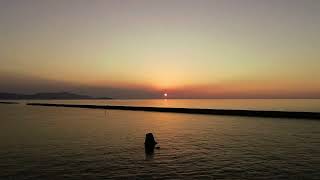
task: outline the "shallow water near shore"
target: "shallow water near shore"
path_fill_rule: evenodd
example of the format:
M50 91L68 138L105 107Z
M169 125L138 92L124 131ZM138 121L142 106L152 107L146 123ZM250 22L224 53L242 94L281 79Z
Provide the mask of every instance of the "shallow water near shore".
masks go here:
M10 105L0 104L0 115L1 119L0 134L0 179L124 179L144 179L148 178L161 179L291 179L318 179L320 175L320 121L314 120L307 120L214 116L166 113L121 111L49 107L36 107L21 105ZM161 148L152 155L146 155L143 146L145 135L149 132L153 132Z

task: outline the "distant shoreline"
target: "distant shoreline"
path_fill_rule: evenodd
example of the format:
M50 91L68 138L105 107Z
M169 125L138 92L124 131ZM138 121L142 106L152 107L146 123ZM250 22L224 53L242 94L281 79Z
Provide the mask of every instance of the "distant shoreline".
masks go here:
M150 107L128 106L120 106L98 105L87 105L65 104L60 104L38 103L27 103L27 105L34 106L62 107L76 108L99 109L125 110L132 111L136 111L159 112L177 113L194 114L214 115L235 116L255 117L276 118L280 118L303 119L316 119L320 120L320 112L308 112L286 111L271 111L249 110L241 110L219 109L207 109L185 108L180 108L158 107Z
M84 100L86 99L90 100L95 99L113 99L109 97L93 97L85 95L81 95L69 92L41 92L43 93L30 94L26 94L6 93L0 93L0 100Z

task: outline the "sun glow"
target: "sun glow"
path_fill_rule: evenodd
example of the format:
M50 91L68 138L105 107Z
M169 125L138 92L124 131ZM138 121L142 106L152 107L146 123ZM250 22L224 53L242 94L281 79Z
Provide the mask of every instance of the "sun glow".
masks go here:
M163 96L166 97L169 95L166 93L164 93Z

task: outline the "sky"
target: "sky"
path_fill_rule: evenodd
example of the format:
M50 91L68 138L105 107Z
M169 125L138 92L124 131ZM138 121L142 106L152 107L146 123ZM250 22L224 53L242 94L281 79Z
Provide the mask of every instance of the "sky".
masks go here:
M168 98L320 98L320 1L316 0L167 0L61 0L0 0L0 92L29 93L67 91L95 96L107 96L117 98L161 98L164 93L168 93Z

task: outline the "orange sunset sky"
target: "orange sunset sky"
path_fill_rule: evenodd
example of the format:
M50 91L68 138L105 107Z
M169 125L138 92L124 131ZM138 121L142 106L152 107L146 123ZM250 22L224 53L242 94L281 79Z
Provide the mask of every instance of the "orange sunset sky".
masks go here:
M263 1L249 0L169 0L125 0L121 1L79 0L23 0L1 0L0 5L0 79L1 83L0 92L28 93L62 91L69 91L96 96L106 96L118 98L160 98L166 91L169 98L320 98L320 0L267 0Z

